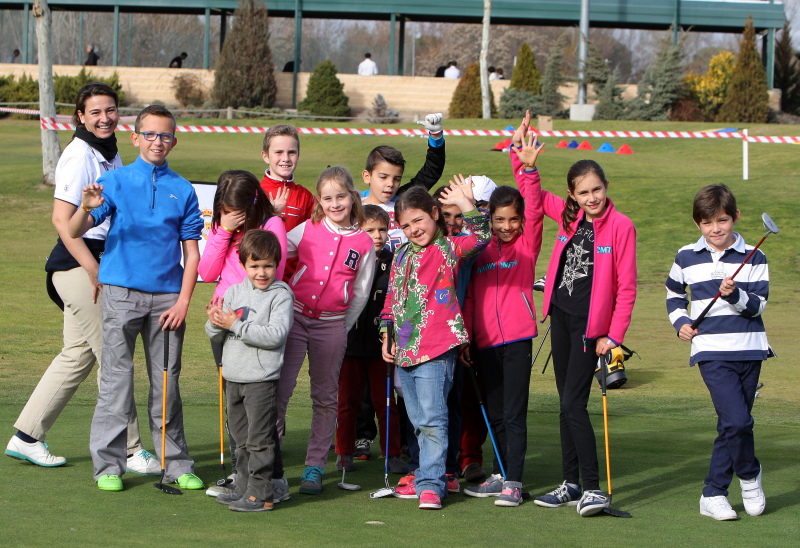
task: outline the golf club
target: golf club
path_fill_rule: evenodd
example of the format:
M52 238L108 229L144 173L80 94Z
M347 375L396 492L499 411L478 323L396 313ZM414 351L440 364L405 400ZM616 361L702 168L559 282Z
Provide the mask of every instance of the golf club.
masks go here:
M542 371L542 374L544 374L549 363L550 359L552 356L552 349L548 356ZM549 328L548 326L548 330L549 332Z
M345 480L346 468L343 456L341 456L342 472L342 478L341 482L337 484L338 488L349 491L357 491L361 490L361 486L355 484L347 483L343 480ZM338 418L335 424L336 436L336 443L339 444L338 427Z
M734 279L739 272L769 235L773 233L779 233L779 229L776 224L772 220L767 213L763 213L762 218L763 226L767 231L759 242L736 270L730 279ZM697 318L693 322L691 325L691 329L697 329L714 304L721 295L721 290L716 295Z
M370 498L374 499L394 496L396 489L390 486L388 480L389 440L390 415L391 381L391 363L386 361L387 387L386 410L385 454L385 487L374 492L370 493ZM388 349L391 350L394 339L394 326L393 322L388 322L387 337Z
M628 518L632 517L630 513L614 509L610 507L612 500L612 486L611 479L610 456L607 403L607 364L603 363L611 355L609 354L599 357L602 381L601 386L602 390L603 412L605 440L605 450L608 488L608 495L609 507L604 509L604 513L608 514L615 517Z
M550 331L552 324L549 324L547 329L545 333L540 342L540 344L534 357L532 361L532 367L535 362ZM544 291L545 276L536 282L534 286L534 290L540 291ZM535 317L532 309L523 291L522 295L531 316L535 324ZM549 362L550 357L549 355L542 372L543 375Z
M505 479L506 475L504 469L497 445L494 437L492 428L487 415L482 398L473 365L469 367L471 381L486 425L491 440L495 455L503 477Z
M232 479L228 477L224 461L224 424L223 401L223 387L222 364L218 362L219 394L219 412L220 434L220 463L222 471L222 478L215 483L221 487L226 487L234 482Z
M165 470L165 437L166 409L168 380L167 376L169 359L169 328L164 330L164 360L163 375L162 398L162 413L161 444L161 477L159 482L153 484L153 486L168 494L177 495L183 495L180 489L164 484Z

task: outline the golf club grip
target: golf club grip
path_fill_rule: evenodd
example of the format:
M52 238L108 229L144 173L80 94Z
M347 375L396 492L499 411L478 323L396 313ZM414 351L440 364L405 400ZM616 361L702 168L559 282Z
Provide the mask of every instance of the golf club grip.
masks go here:
M469 376L471 380L479 405L483 406L482 398L474 369L473 370L474 365L468 368L470 372Z
M692 322L691 327L693 330L698 328L713 305L721 295L721 291L719 291L712 301L706 307L700 315ZM759 242L731 276L733 280L746 263L747 263L769 234L769 231Z

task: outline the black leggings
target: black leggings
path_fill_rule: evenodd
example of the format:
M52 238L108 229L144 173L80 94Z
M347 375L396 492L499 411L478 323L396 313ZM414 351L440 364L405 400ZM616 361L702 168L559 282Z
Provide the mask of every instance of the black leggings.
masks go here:
M532 340L528 339L484 350L477 353L475 362L486 394L485 405L502 461L505 467L506 481L521 482L527 446L527 415L531 369ZM493 467L493 474L501 474L500 463L495 455Z
M280 439L276 427L273 431L273 439L275 443L275 453L274 458L272 479L282 479L284 476L284 472L282 460L282 454L280 444ZM231 473L237 472L236 465L237 465L236 452L236 441L230 433L226 419L226 429L228 432L231 457ZM223 344L214 341L210 341L216 367L221 367L223 350ZM223 378L223 391L227 393L227 383Z
M570 315L555 306L551 306L551 340L554 370L560 402L560 426L562 457L563 479L569 483L580 484L579 475L583 478L583 489L588 490L599 490L599 473L595 435L589 417L587 406L597 361L594 340L586 340L584 345L583 337L586 331L587 319Z

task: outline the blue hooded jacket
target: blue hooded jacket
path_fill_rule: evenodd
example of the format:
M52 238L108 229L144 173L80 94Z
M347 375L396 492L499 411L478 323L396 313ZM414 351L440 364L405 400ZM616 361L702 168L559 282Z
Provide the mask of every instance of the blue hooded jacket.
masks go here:
M111 221L104 254L101 260L98 279L103 283L151 293L178 293L181 289L183 270L181 263L181 242L187 240L201 240L204 224L194 189L188 181L168 168L167 164L155 166L138 157L134 163L105 173L98 181L103 186L104 204L90 212L97 226L111 215Z

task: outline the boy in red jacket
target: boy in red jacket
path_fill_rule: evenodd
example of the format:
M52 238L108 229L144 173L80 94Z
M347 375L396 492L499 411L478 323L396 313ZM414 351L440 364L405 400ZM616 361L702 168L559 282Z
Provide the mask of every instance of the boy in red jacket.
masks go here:
M310 218L314 205L313 195L304 187L295 183L293 175L297 167L299 156L299 135L294 125L278 124L269 128L263 140L262 158L269 166L260 185L274 206L276 213L280 214L285 223L285 228L287 233ZM288 282L296 270L297 258L287 259L283 281Z

